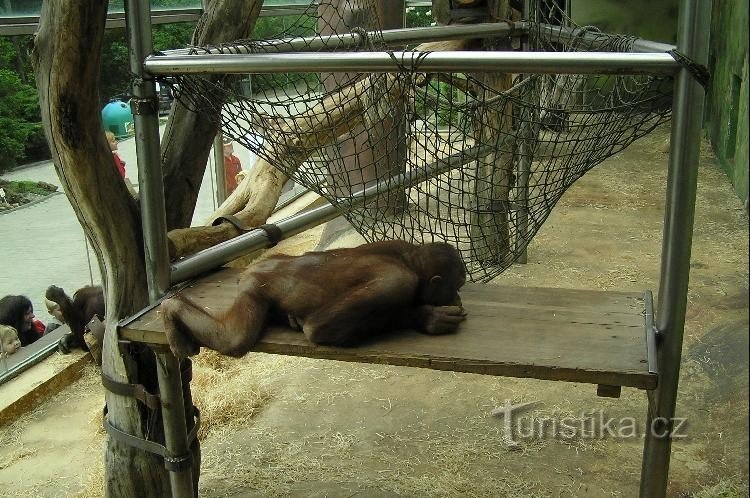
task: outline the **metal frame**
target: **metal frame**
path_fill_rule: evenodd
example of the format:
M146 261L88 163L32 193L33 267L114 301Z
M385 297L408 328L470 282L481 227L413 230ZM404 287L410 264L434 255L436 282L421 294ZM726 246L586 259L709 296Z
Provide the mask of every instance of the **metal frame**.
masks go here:
M158 114L158 104L155 82L152 76L145 72L141 62L152 50L150 5L147 0L130 0L127 18L129 41L130 69L134 76L133 99L143 105L137 106L142 111L134 113L134 122L144 243L144 249L149 299L152 304L165 294L169 286L169 259L167 241L167 229L162 170L160 160L160 148ZM179 362L170 351L155 351L166 448L165 458L184 458L189 452L189 446ZM191 466L169 472L172 496L188 498L194 496Z
M470 51L428 52L403 51L395 53L381 52L245 54L173 55L153 55L146 57L143 66L149 74L165 76L179 74L247 74L297 72L392 72L404 69L414 71L455 72L459 71L482 72L500 71L518 73L571 74L638 74L671 75L676 73L680 66L671 55L666 53L536 52L529 54L514 52L474 52Z
M676 74L670 156L659 297L657 309L659 385L649 396L648 428L644 448L640 492L643 497L665 497L671 448L670 433L675 410L685 316L697 177L698 153L704 95L703 90L686 69L678 65L669 54L653 53L623 54L602 53L574 54L533 53L529 54L459 53L432 53L415 63L415 53L397 54L397 63L387 53L325 54L216 55L200 56L148 56L143 64L133 63L133 72L143 78L134 90L137 96L148 98L153 92L152 76L157 74L231 72L254 73L280 71L392 71L404 67L435 71L469 70L474 71L496 70L529 73L618 73ZM164 202L158 151L159 135L149 115L136 115L135 119L143 218L150 297L153 303L163 294L169 282L184 277L178 263L168 272ZM162 395L176 397L171 401L181 409L166 412L164 418L167 448L172 454L183 454L186 449L187 434L181 401L181 382L175 359L170 353L161 353L159 379ZM678 49L698 63L706 63L710 4L709 0L686 0L680 4ZM134 51L134 58L147 53L150 46L149 6L144 0L131 0L131 40L140 49ZM192 496L192 481L189 471L170 473L173 496ZM304 230L308 222L315 224L333 212L327 207L313 211L295 222L288 235ZM237 242L229 241L202 253L215 257ZM264 243L258 230L243 237Z

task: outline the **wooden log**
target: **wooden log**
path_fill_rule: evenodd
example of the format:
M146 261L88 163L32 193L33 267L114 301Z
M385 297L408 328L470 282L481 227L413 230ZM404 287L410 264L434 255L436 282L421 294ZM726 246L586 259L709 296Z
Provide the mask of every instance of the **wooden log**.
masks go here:
M474 188L476 202L471 217L471 235L472 251L477 261L487 264L501 264L507 257L511 250L509 223L510 207L509 196L513 174L513 158L512 145L508 139L512 132L512 103L508 100L497 109L484 106L484 112L479 114L475 120L476 143L496 143L498 151L476 166L476 178ZM480 73L473 76L482 82L496 94L509 90L512 86L513 75L509 73ZM507 13L507 19L511 16L509 1L496 1L495 17L502 17L502 13ZM501 43L500 49L511 50L511 44L509 39ZM485 99L491 98L486 95Z
M222 102L219 96L203 95L215 101L211 109L202 109L198 112L182 104L180 100L176 101L172 109L162 138L162 154L161 158L165 185L171 186L165 192L165 200L168 229L188 227L192 218L209 153L220 125L220 115ZM230 41L245 38L251 33L262 6L262 0L213 0L200 21L192 40L193 45L200 46ZM222 76L210 76L209 80L218 81Z

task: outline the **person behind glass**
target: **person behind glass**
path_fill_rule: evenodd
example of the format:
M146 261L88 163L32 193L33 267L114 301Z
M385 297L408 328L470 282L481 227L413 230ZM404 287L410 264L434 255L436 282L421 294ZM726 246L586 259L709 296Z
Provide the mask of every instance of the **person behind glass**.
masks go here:
M229 196L237 187L237 176L242 170L241 163L238 157L234 155L233 144L232 140L228 138L223 138L223 145L224 169L226 195Z
M125 162L119 157L118 152L118 146L116 138L113 132L109 131L105 131L105 135L111 151L113 156L114 163L121 177L124 179L126 175L125 168Z
M27 297L19 295L8 295L0 299L0 324L7 325L16 328L22 346L26 346L34 342L44 335L46 328L44 324L40 321L35 319L32 303Z
M21 347L21 343L19 339L17 331L14 327L6 325L0 325L0 359L11 355L17 352Z

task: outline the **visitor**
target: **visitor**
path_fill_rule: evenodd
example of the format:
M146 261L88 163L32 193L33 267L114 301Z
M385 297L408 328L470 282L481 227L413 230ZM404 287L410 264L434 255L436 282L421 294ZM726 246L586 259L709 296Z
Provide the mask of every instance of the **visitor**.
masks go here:
M14 327L6 325L0 325L0 358L4 358L17 352L21 347L21 343L19 339L17 331Z
M18 331L18 335L22 346L26 346L34 342L44 335L46 328L44 324L40 321L35 319L32 303L27 297L19 295L8 295L0 299L0 324L12 326Z
M237 176L242 170L241 163L238 157L234 155L233 143L231 139L227 138L223 138L223 145L224 166L225 186L227 197L235 190L238 184L237 181Z
M125 179L126 174L125 169L125 162L119 157L118 152L118 144L115 136L113 132L109 131L105 131L105 135L111 151L113 156L114 163L121 177Z

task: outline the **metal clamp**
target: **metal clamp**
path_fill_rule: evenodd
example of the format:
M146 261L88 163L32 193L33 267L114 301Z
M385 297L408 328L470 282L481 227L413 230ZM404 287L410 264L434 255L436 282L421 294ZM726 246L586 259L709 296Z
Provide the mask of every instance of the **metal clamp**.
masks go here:
M157 99L155 97L151 98L145 98L133 97L130 101L131 106L132 114L137 115L154 115L157 113L158 107Z
M273 247L283 238L283 234L280 228L274 224L262 224L264 225L250 227L243 224L241 220L235 216L231 215L225 215L216 218L212 223L212 226L217 226L226 221L236 228L239 231L244 233L259 229L265 232L271 244L269 247Z
M109 421L107 417L108 411L106 405L103 410L103 426L108 435L120 442L135 448L155 454L163 458L166 469L170 471L181 471L190 467L192 460L192 453L189 452L181 455L171 455L164 445L129 434L113 426ZM187 436L188 442L188 446L192 446L200 426L200 412L198 408L193 406L194 425Z
M670 55L682 66L687 70L704 89L707 93L711 77L710 70L704 65L698 63L676 49L666 52Z
M160 408L160 396L149 393L142 384L136 384L122 383L110 378L106 374L102 373L101 377L103 386L108 390L113 393L120 395L132 397L141 402L151 410L156 410Z

